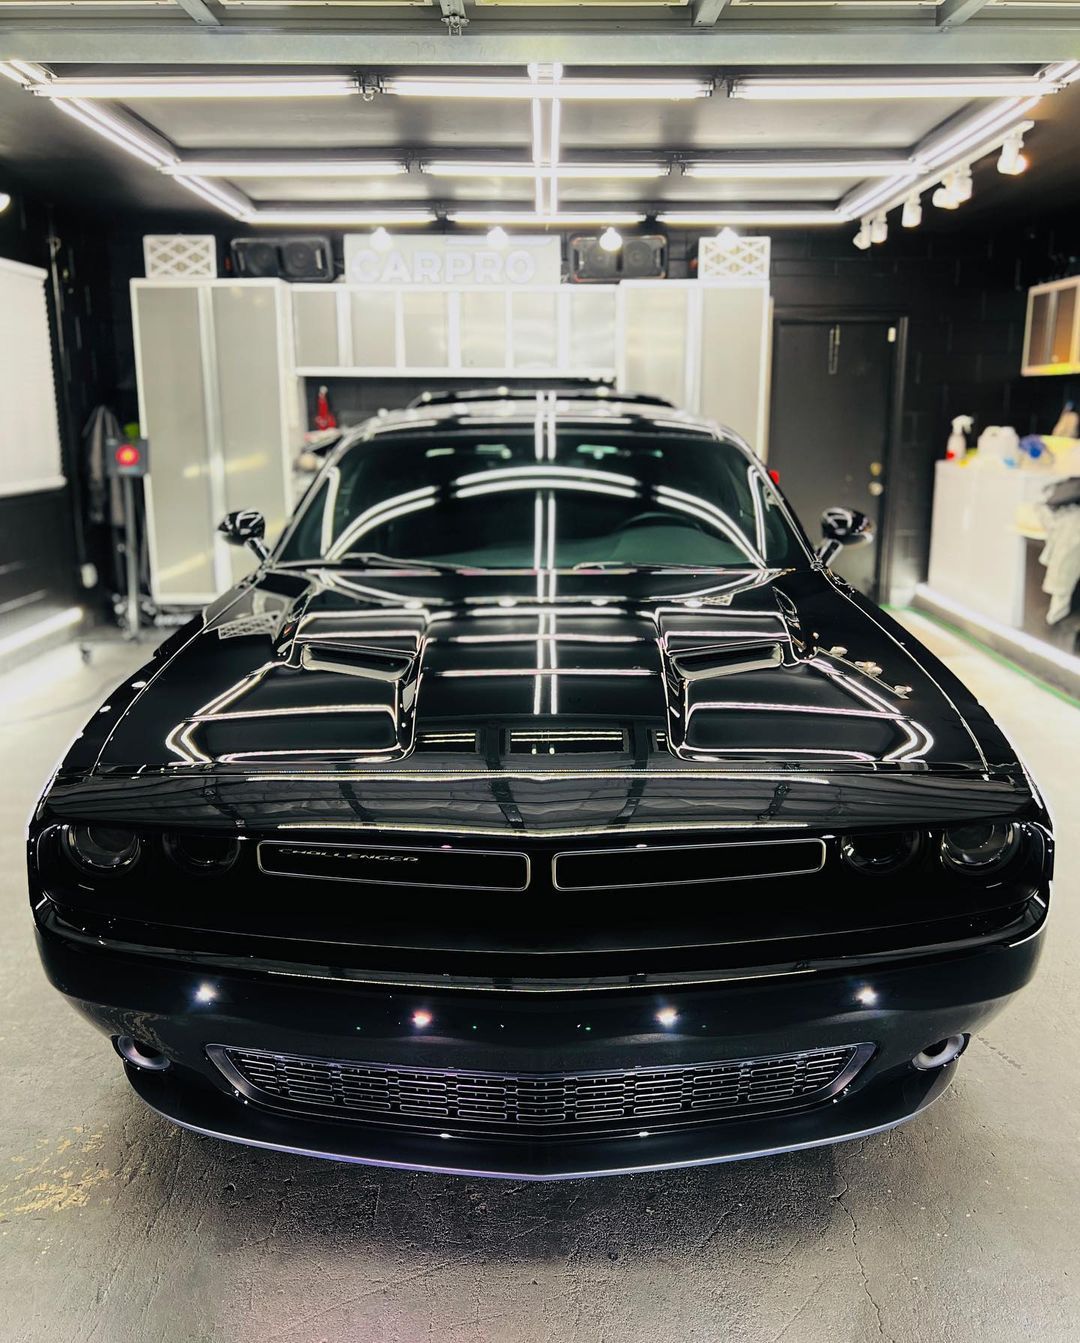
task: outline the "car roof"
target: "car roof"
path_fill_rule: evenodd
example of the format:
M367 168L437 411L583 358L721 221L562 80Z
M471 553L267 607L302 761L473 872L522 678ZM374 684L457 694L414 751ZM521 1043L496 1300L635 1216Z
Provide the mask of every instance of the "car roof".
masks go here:
M561 384L553 383L540 388L506 385L452 389L443 389L422 393L407 404L409 409L462 402L501 400L535 400L538 395L553 394L564 400L593 399L604 401L617 400L624 403L653 405L674 408L674 402L654 394L620 391L605 383L584 384L578 383Z
M375 439L384 435L438 431L444 433L475 431L479 427L491 429L500 424L510 427L535 425L539 403L544 417L553 414L560 424L599 427L617 422L620 428L641 432L672 431L695 434L717 439L720 432L714 424L667 405L625 401L616 393L609 399L564 398L558 391L552 398L541 403L535 392L530 399L511 397L469 402L429 403L400 410L382 412L358 427L349 437L350 442Z

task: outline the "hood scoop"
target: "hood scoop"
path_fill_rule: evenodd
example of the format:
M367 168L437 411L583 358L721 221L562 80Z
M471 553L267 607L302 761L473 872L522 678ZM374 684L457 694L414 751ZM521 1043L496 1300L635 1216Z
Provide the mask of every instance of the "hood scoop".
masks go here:
M308 613L285 627L275 657L200 709L170 734L169 746L188 763L282 763L303 758L337 763L399 760L413 750L416 702L421 678L425 635L425 618L410 612L403 614Z

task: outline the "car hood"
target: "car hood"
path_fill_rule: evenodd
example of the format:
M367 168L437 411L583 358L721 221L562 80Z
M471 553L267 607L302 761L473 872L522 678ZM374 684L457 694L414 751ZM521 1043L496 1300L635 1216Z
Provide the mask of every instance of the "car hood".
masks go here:
M921 771L938 765L983 772L1017 765L1013 753L977 702L915 639L850 589L815 569L772 572L589 571L532 575L368 570L271 571L214 603L192 627L178 633L96 716L68 763L98 768L376 769L388 775L424 765L587 769L621 760L659 766Z

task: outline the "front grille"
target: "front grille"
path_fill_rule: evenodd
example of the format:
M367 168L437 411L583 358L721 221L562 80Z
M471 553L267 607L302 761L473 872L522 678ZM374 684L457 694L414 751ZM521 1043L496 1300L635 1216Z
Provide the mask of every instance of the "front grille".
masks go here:
M827 1099L848 1083L872 1052L869 1045L853 1045L777 1056L671 1067L571 1074L505 1074L489 1072L421 1069L315 1058L212 1046L208 1053L230 1082L250 1099L282 1109L312 1111L335 1117L436 1129L479 1130L504 1134L569 1134L629 1126L680 1126L752 1111L807 1105Z

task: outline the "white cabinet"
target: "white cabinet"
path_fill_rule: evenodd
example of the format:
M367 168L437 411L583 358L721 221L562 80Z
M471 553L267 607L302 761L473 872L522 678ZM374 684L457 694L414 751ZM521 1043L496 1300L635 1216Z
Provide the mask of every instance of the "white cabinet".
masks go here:
M225 512L250 506L264 512L270 541L279 533L291 507L291 465L302 435L299 384L291 372L291 317L288 286L278 281L135 281L131 282L141 429L150 441L150 471L146 491L152 591L157 603L182 605L207 601L252 568L251 555L227 546L215 529Z
M1029 291L1022 370L1024 376L1038 376L1080 372L1080 276L1032 287Z

